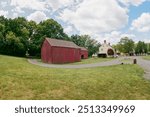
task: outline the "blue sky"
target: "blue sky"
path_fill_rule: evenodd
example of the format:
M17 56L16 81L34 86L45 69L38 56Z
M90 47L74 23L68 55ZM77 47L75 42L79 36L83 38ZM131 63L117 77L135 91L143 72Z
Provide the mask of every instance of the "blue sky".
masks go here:
M8 18L15 18L19 16L25 17L29 20L33 20L38 23L43 20L50 18L52 18L59 22L63 26L64 30L68 35L75 34L87 34L102 43L104 39L111 43L117 43L122 37L127 36L137 42L137 41L142 40L140 41L150 42L150 0L0 0L0 15L3 15Z

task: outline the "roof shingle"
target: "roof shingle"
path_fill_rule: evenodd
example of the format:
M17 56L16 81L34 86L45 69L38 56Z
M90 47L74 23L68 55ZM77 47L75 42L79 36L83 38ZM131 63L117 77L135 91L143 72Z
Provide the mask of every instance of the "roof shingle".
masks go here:
M74 43L70 41L61 40L57 39L47 38L46 39L51 46L63 47L72 48L82 48L78 46Z

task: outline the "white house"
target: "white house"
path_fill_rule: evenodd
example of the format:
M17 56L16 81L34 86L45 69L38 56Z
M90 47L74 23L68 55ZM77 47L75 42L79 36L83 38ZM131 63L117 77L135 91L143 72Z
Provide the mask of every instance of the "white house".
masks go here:
M113 57L115 55L115 51L111 45L110 44L109 42L107 45L106 40L104 40L104 45L103 43L99 49L98 56L99 57Z

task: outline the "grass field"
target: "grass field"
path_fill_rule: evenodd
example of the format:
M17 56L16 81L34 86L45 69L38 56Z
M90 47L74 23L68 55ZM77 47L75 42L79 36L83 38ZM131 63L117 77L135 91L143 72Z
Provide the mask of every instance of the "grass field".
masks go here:
M147 60L150 60L150 56L144 56L143 58Z
M25 58L12 57L0 55L0 99L64 99L120 99L150 99L150 82L143 79L143 75L144 71L137 65L122 65L107 67L102 67L83 69L57 69L45 68L30 64L29 64Z

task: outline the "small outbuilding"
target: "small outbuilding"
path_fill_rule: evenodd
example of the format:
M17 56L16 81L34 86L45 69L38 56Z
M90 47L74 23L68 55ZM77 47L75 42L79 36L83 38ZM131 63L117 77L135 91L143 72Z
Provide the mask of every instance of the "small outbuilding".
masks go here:
M104 40L104 45L103 43L99 49L98 56L99 57L105 57L103 58L108 57L114 57L115 53L115 51L111 45L110 44L109 42L107 45L106 40Z
M81 49L81 59L87 59L88 57L88 50L86 48L82 47L80 47Z
M46 63L59 64L68 63L77 62L81 61L81 57L83 56L83 58L87 58L88 54L87 50L82 50L81 47L78 46L74 43L70 41L66 41L57 39L46 38L43 43L42 45L41 52L41 57L42 61Z

